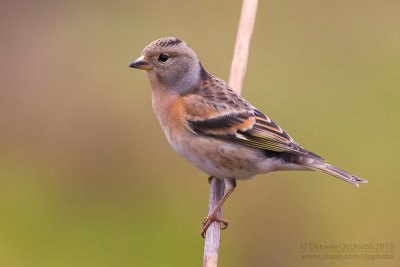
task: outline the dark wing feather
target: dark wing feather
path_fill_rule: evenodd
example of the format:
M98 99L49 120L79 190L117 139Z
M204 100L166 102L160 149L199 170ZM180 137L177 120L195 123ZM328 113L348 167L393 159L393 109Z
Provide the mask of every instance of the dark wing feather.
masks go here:
M208 78L203 87L196 88L195 93L189 94L182 97L183 104L186 112L186 122L189 129L195 133L214 137L227 140L248 146L278 152L285 152L302 155L320 160L324 160L323 158L299 146L291 137L269 118L249 104L249 103L233 91L230 87L220 80L215 78ZM216 79L211 81L217 83L213 85L209 84L211 79ZM208 87L216 88L219 90L213 91Z
M279 152L290 152L296 154L306 155L306 156L320 160L326 160L318 155L305 149L296 143L291 137L269 118L259 111L255 109L254 110L256 121L252 128L249 131L241 132L239 130L237 134L240 134L244 142L248 142L250 145L265 149L274 151Z

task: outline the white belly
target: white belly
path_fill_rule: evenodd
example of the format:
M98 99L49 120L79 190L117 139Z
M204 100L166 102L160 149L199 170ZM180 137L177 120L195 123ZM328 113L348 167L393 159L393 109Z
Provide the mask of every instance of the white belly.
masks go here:
M172 131L167 131L166 135L172 147L183 157L197 167L209 175L224 178L226 177L240 179L248 179L258 174L265 173L276 169L277 160L265 158L260 150L242 146L217 139L193 134L188 131L182 136L174 136Z

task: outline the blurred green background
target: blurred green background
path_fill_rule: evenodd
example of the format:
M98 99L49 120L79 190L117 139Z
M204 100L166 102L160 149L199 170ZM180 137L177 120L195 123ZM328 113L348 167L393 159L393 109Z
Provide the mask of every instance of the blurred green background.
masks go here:
M0 266L201 266L204 240L200 237L201 222L207 212L209 191L208 177L176 154L169 145L152 111L150 87L144 73L130 69L128 65L149 42L161 37L176 36L186 41L195 49L206 69L224 80L228 79L241 1L0 1L1 39L0 138ZM347 1L260 1L243 95L253 104L271 117L303 146L327 158L333 164L370 181L359 188L319 173L303 172L283 172L260 176L251 181L239 182L237 189L224 207L224 217L232 222L222 234L219 266L400 266L399 254L400 220L399 168L400 1L351 0ZM326 243L394 243L393 260L301 260L300 244L309 242Z

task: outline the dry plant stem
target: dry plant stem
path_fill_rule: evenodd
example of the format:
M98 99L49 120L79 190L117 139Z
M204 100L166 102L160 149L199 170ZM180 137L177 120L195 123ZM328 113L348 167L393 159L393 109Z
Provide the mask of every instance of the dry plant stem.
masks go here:
M230 75L229 84L236 92L241 93L245 75L250 45L251 37L253 32L258 2L258 0L243 0L238 30L236 40ZM207 230L206 233L203 262L203 267L215 267L218 263L218 259L220 236L220 223L214 221ZM211 185L210 191L209 208L209 216L222 198L224 190L224 181L220 179L213 179ZM222 206L216 213L218 218L222 218Z
M217 266L218 258L219 247L220 235L220 222L213 222L208 228L206 233L205 242L203 263L203 267L210 267ZM210 194L208 214L211 214L219 202L222 198L224 194L224 180L214 178L211 182L210 190ZM216 216L220 218L222 217L222 207L217 211Z
M234 53L231 68L229 82L228 84L238 93L241 94L242 89L247 66L248 59L251 39L253 32L255 22L258 0L243 0L241 14L240 19L235 45Z

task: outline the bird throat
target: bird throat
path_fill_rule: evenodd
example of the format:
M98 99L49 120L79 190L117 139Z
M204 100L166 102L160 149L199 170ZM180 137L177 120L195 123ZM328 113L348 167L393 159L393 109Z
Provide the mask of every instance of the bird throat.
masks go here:
M192 88L199 83L201 76L201 67L199 64L195 64L170 77L161 76L154 72L147 72L152 88L157 88L161 87L168 90L173 92L179 95L183 95Z

